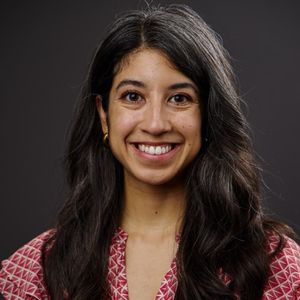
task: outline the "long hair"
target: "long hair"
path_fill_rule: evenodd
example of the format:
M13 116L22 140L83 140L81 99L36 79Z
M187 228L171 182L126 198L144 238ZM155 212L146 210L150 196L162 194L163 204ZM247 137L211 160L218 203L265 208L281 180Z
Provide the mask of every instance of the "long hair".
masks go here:
M45 281L52 299L62 299L67 292L70 299L106 299L110 296L107 280L109 247L113 236L119 224L122 207L123 181L123 169L110 150L102 143L103 134L94 96L101 95L104 109L108 110L109 94L114 76L123 60L133 51L144 47L161 50L176 67L196 84L200 92L204 110L202 131L203 145L193 162L188 167L186 181L187 202L177 255L178 283L176 298L181 300L202 299L236 299L237 294L243 299L259 299L262 295L269 268L270 258L267 252L268 233L276 231L283 242L281 225L265 219L261 206L261 175L254 158L248 126L243 114L234 74L230 64L230 57L215 33L196 12L184 5L172 5L125 13L115 21L94 55L73 120L65 160L65 165L69 188L68 197L58 217L54 235L45 246L51 249L44 256ZM221 274L226 274L232 279L229 285L224 284Z

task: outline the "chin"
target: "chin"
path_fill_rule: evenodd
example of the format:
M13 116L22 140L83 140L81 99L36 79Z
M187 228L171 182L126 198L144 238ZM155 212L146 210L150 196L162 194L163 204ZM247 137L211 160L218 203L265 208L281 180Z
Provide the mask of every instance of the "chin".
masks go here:
M178 177L173 177L165 176L165 173L164 176L158 176L160 175L154 176L156 175L150 175L146 177L144 176L142 176L138 178L139 181L144 183L144 184L156 186L165 185L175 184L176 182L176 178ZM178 185L178 182L177 183Z

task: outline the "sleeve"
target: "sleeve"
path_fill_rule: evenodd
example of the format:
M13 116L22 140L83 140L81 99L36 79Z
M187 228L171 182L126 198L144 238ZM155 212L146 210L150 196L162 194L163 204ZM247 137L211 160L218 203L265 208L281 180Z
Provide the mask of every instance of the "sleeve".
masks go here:
M29 300L51 300L47 293L43 278L43 270L41 261L42 255L42 249L46 240L50 238L54 231L53 230L49 230L40 235L19 249L6 260L2 261L1 265L2 267L0 271L0 292L4 297L4 299L13 300L18 300L22 299Z
M1 295L5 298L3 299L13 300L30 299L29 297L28 299L25 293L24 290L20 289L18 286L11 281L10 281L8 277L4 272L0 271L0 289Z
M274 300L279 299L300 300L300 248L298 244L293 240L287 237L283 249L272 259L270 266L270 272L268 280L264 291L263 300ZM274 236L270 238L270 248L271 250L275 249L278 244L278 238Z

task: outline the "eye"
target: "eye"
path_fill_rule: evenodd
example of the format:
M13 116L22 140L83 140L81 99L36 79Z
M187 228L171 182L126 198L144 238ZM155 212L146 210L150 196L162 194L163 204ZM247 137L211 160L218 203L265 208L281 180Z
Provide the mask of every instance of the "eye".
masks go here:
M191 101L191 97L183 94L177 94L173 96L170 99L170 101L176 105L181 105L185 104L190 101Z
M128 91L123 94L122 94L121 98L122 98L130 102L137 102L141 100L142 98L138 93L130 91Z

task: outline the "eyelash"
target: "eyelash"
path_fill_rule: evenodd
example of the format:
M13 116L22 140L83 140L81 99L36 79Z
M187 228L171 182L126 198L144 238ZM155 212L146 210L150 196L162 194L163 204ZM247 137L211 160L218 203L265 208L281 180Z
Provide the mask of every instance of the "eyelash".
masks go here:
M127 100L127 96L134 94L134 95L140 97L138 98L142 98L142 97L138 92L132 91L127 91L121 95L121 99L124 99L129 102L136 103L140 101L138 100L133 101L128 99ZM179 93L174 95L169 99L169 100L177 96L183 97L187 100L183 102L172 102L176 104L174 105L180 106L178 105L183 105L187 102L193 101L191 96Z
M179 94L181 93L173 95L170 99L171 99L177 96L180 96L180 98L185 98L186 100L187 101L179 102L173 102L177 104L175 105L183 105L187 102L191 102L192 100L193 99L189 96L184 94Z
M124 99L129 102L137 102L139 101L134 101L127 99L127 95L128 96L132 94L136 95L140 98L142 98L140 94L134 91L127 91L121 95L121 99Z

